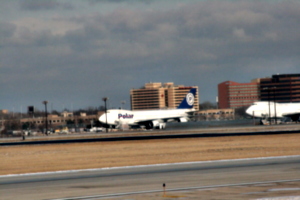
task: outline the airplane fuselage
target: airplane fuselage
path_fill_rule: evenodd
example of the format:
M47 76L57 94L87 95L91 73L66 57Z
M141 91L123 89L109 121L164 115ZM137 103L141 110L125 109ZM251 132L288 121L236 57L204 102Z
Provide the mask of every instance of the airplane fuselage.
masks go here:
M143 110L139 111L121 110L114 109L112 110L108 110L106 114L104 114L99 118L100 122L107 124L116 126L120 124L137 125L149 122L156 122L163 123L168 121L172 119L179 121L184 122L188 120L188 113L194 111L194 109L176 109L154 110Z
M113 109L109 110L105 113L99 117L99 121L105 125L111 127L118 128L122 125L126 124L130 126L136 126L143 127L143 126L147 129L157 128L161 129L165 129L165 123L171 121L186 122L189 120L189 116L195 112L194 105L194 100L196 93L196 89L192 87L183 99L177 108L178 109L165 109L149 110L129 111L131 110Z
M284 117L290 117L295 116L295 120L296 119L298 114L300 114L300 103L278 103L263 101L259 102L256 102L251 105L246 111L246 113L252 116L259 118L268 117L272 118L279 117L277 118Z

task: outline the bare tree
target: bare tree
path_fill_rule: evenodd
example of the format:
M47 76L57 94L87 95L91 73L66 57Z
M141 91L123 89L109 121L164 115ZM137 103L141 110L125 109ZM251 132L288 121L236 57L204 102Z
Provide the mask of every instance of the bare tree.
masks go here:
M200 110L215 109L217 109L217 107L216 103L208 102L210 101L207 101L203 102L203 103L198 106L200 106Z

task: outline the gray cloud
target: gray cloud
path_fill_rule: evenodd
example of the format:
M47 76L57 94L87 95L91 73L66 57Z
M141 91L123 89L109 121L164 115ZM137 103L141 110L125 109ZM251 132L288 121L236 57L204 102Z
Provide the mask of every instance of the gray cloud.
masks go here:
M176 84L195 85L200 86L200 99L214 101L217 90L217 84L227 80L242 82L248 82L252 79L271 75L277 73L299 73L300 29L298 25L300 18L300 4L296 1L201 1L196 3L186 3L174 5L169 9L134 9L130 7L116 7L113 11L104 13L98 12L83 14L76 14L65 16L61 14L33 23L31 19L21 19L28 24L36 24L40 26L20 26L25 23L9 22L1 22L0 41L0 62L1 70L0 89L7 92L0 104L8 106L12 103L10 99L16 99L16 93L23 98L17 102L28 104L35 101L38 103L46 98L50 101L73 102L74 107L96 106L102 103L100 99L104 96L110 97L111 106L117 107L120 101L125 99L129 102L129 90L133 87L137 88L150 81L167 82L172 81ZM32 8L39 11L47 7L53 9L58 8L57 1L51 1L43 8ZM160 4L160 0L152 3ZM44 23L50 25L43 28ZM58 26L62 31L57 32Z
M8 43L9 43L12 36L16 29L16 26L10 23L4 22L0 22L0 28L1 26L0 33L0 48L4 48L7 44Z
M297 58L298 52L297 41L299 41L298 35L299 29L294 20L293 27L289 27L291 22L289 17L282 18L277 18L278 6L268 3L259 6L254 3L234 4L227 2L212 5L207 2L185 7L180 10L164 13L156 12L143 14L129 10L120 10L107 16L90 26L85 27L87 30L94 30L95 37L88 35L90 40L96 39L99 36L105 38L111 38L110 41L101 40L107 45L105 56L106 58L106 53L120 59L125 58L131 59L137 56L151 59L148 62L154 58L160 60L160 62L174 63L174 59L177 60L178 65L186 64L205 63L228 62L234 66L238 63L244 63L245 66L251 58L253 63L255 58L270 59L283 56L288 56ZM103 29L95 32L97 25ZM283 16L288 16L290 12L286 12ZM294 8L300 6L295 3ZM290 10L287 8L281 12ZM92 32L86 31L86 35Z
M61 3L60 1L54 0L28 0L24 1L20 1L20 5L21 9L33 11L46 10L63 9L68 9L66 10L73 9L73 5L70 3Z
M124 3L122 2L129 3L134 3L136 2L143 3L147 4L158 0L88 0L92 5L96 3Z

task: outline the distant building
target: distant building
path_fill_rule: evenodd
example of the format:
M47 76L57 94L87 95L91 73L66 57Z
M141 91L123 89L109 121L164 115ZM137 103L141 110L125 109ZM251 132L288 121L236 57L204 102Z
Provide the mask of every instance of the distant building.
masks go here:
M134 89L130 90L131 104L131 110L154 109L173 108L177 108L186 95L190 90L192 88L196 88L196 94L194 102L194 108L199 111L199 99L198 86L191 86L175 85L171 82L167 83L146 83L145 86L139 89Z
M235 110L233 109L208 109L206 110L201 110L196 113L196 116L198 120L218 120L229 119L231 120L235 118Z
M62 111L61 116L50 114L47 117L48 123L48 127L51 128L55 128L61 126L66 126L69 124L73 124L74 126L78 126L79 124L86 125L93 123L97 121L98 121L99 116L103 114L103 111L99 111L96 115L87 115L84 113L80 113L80 115L75 115L71 112L63 112ZM43 127L45 124L45 117L36 117L34 118L24 118L20 119L21 124L29 123L31 127Z
M300 102L300 74L277 74L279 75L274 75L273 74L271 78L261 78L260 81L260 97L262 101L267 101L286 102Z
M259 100L259 79L254 79L256 80L253 80L249 83L239 83L231 81L226 81L219 84L218 85L218 106L220 109L231 108L236 108L249 106L254 102Z
M71 112L63 111L61 114L62 117L73 117L73 112Z
M8 110L4 109L5 110L0 110L0 114L8 114L10 112Z

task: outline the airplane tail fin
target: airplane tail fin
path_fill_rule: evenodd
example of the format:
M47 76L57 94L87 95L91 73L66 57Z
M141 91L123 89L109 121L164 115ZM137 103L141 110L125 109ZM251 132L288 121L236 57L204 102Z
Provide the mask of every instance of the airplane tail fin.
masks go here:
M195 100L196 90L196 88L192 88L180 104L177 108L180 109L189 109L193 108Z

